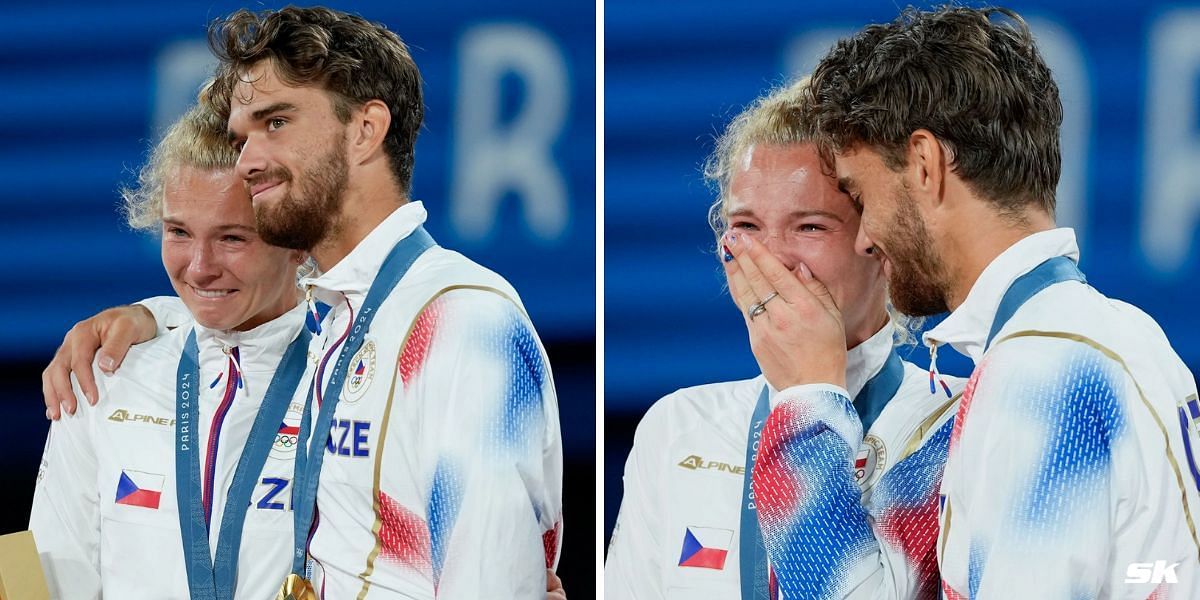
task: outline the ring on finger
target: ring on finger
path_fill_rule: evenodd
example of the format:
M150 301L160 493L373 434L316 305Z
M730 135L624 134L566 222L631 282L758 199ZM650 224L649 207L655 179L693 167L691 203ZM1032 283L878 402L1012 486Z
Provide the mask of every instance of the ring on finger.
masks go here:
M751 307L751 308L748 312L749 319L752 321L758 316L766 312L766 308L762 303L757 303Z
M753 320L758 316L766 312L766 303L778 296L778 292L772 292L761 301L752 305L748 311L749 320Z

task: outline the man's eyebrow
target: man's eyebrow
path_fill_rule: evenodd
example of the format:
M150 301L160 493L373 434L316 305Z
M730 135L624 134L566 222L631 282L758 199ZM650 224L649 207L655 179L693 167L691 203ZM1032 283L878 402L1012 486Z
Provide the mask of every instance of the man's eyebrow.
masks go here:
M857 196L857 185L852 178L846 176L838 177L838 186L839 190L847 195L857 212L861 215L863 212L863 206L860 197Z
M853 179L848 176L843 176L838 178L838 186L839 190L845 193L853 193L851 192L857 188L856 184Z
M252 113L251 118L254 121L258 121L274 113L287 111L296 109L296 106L287 102L279 102L255 111Z
M251 114L251 121L260 121L269 116L276 113L293 110L297 108L294 104L286 102L279 102L255 111ZM227 130L227 139L231 143L239 139L240 135L231 128Z

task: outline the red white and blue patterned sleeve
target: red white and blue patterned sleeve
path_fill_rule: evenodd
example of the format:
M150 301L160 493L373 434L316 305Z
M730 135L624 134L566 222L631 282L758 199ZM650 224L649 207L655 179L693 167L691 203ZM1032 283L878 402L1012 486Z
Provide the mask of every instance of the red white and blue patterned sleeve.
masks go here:
M937 578L934 551L937 493L949 430L940 431L926 439L922 447L882 476L866 506L853 474L853 462L862 441L862 425L846 392L840 387L809 384L783 390L765 425L752 479L760 527L772 570L771 582L784 596L823 599L846 598L920 598L936 596Z
M1135 445L1123 443L1131 437L1128 398L1136 393L1131 379L1118 363L1091 346L1069 340L1030 337L1013 339L993 347L977 367L963 395L950 442L942 523L941 557L946 598L1012 598L1016 597L1095 598L1107 589L1113 570L1108 554L1115 528L1119 526L1115 472L1138 472L1121 466L1124 460L1137 460ZM1145 590L1135 597L1146 598L1152 590Z
M562 454L556 395L546 354L527 316L514 301L492 290L454 289L435 298L418 317L398 364L407 396L420 407L423 471L432 577L439 598L544 598L546 569L557 566L562 534L561 486Z

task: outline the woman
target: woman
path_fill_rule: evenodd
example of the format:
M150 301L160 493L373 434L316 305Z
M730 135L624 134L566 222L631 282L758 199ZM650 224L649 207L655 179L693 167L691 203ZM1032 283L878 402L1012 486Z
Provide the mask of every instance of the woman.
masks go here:
M299 411L278 388L295 386L304 367L303 325L305 310L295 284L297 267L306 259L303 253L266 245L255 233L253 208L242 184L231 169L237 155L221 141L225 132L218 119L196 107L170 129L141 173L138 189L125 191L128 220L133 228L161 230L163 264L173 287L194 318L195 325L178 328L130 351L119 374L96 378L102 395L111 400L95 408L82 401L77 414L52 424L35 492L31 523L54 597L187 598L191 584L203 581L246 598L272 597L288 568L293 519L287 508Z

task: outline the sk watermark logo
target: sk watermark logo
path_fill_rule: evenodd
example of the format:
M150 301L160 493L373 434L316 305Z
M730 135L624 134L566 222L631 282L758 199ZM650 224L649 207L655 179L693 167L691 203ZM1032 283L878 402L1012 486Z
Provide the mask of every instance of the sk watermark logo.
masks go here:
M744 467L716 461L704 461L699 455L690 455L677 465L689 470L706 470L715 469L719 472L726 472L738 475L744 475L745 471Z
M1149 583L1156 584L1167 583L1171 584L1178 583L1178 579L1175 569L1180 563L1168 563L1164 560L1158 560L1153 563L1132 563L1128 566L1124 583Z

